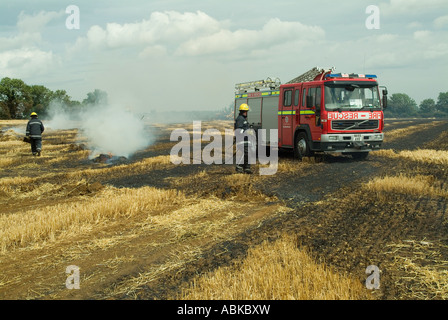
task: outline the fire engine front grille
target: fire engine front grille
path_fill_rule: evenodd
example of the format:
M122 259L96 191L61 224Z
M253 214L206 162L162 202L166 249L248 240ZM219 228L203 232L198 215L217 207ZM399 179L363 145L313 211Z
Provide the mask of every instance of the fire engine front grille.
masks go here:
M335 130L359 130L378 129L379 127L379 120L333 120L332 123L332 129Z

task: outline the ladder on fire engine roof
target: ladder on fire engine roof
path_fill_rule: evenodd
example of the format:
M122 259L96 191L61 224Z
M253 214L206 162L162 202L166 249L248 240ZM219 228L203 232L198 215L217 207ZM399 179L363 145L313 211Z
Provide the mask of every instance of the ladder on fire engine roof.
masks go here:
M333 66L331 69L325 69L317 67L315 67L301 75L295 78L288 82L287 83L287 84L304 82L316 80L322 80L324 75L328 73L332 73L335 69ZM320 79L316 79L317 75L321 75Z
M265 80L260 80L241 83L236 84L235 87L235 93L253 92L263 90L274 90L279 88L281 84L280 79L276 78L273 81L273 79L269 77Z

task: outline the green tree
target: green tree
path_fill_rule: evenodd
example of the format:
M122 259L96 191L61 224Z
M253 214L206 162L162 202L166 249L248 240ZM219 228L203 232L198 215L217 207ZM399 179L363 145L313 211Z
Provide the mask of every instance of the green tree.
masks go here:
M440 92L438 98L438 100L436 106L437 111L443 112L448 114L448 92Z
M424 117L428 117L433 116L435 111L436 111L436 104L434 100L435 99L425 99L420 103L419 110L420 115Z
M385 110L389 110L393 115L401 117L412 116L416 116L418 111L418 107L416 102L410 97L406 94L402 93L393 93L388 101L388 108Z
M82 104L85 105L94 105L107 104L108 100L108 97L107 92L97 89L96 88L93 92L89 92L87 95L87 98L83 100Z
M79 101L73 100L71 98L67 93L65 90L57 90L52 94L51 104L53 111L58 110L66 112L75 112L80 111L81 104Z
M37 112L39 116L43 116L47 115L48 110L50 103L53 98L54 92L44 86L40 85L32 85L34 86L30 86L30 91L31 97L33 101L32 111L33 111Z
M61 106L66 107L70 106L72 103L71 98L67 93L65 90L56 90L53 94L51 100L54 103L60 104Z
M33 105L33 101L31 96L30 87L23 82L22 80L18 79L13 79L6 77L0 81L0 106L2 110L2 116L7 119L20 119L26 117Z

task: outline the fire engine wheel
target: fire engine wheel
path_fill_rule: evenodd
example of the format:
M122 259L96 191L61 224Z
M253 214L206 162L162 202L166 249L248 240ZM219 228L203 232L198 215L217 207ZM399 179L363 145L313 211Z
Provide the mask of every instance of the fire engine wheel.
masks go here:
M302 132L300 132L296 137L294 147L294 157L299 160L303 160L303 157L307 157L311 154L308 142L306 133Z

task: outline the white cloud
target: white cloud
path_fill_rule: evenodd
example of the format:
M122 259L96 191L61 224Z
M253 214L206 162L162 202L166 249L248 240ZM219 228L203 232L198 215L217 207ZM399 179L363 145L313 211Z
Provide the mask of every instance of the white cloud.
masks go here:
M241 3L240 10L235 10L227 2L209 4L202 1L187 2L176 0L132 5L114 1L105 6L94 1L81 7L81 30L67 31L64 24L65 13L39 11L42 6L27 7L25 13L18 14L25 6L15 4L18 16L16 29L11 33L9 25L0 32L0 75L11 74L18 77L25 75L37 75L32 81L46 85L62 86L77 100L85 99L85 93L97 88L104 90L125 102L134 101L143 108L158 107L208 108L226 105L233 95L233 83L274 76L286 81L314 66L335 66L339 72L357 72L376 73L393 86L402 86L404 91L430 98L429 90L444 90L442 80L435 80L430 89L401 75L417 69L423 77L431 78L447 62L448 52L447 34L448 16L448 0L380 0L381 30L367 30L363 22L367 17L364 11L366 5L352 0L343 6L336 4L281 0L272 7L272 2L259 1L256 7ZM176 93L166 102L167 88L176 88ZM196 91L199 87L205 94L199 99ZM52 24L61 22L61 28Z
M199 36L212 33L218 31L220 27L220 23L206 14L200 11L193 13L189 12L183 13L172 11L166 12L155 12L151 14L149 19L134 23L119 24L117 23L108 23L104 29L97 25L91 27L87 33L87 37L78 39L78 45L87 45L94 48L121 48L138 46L157 45L164 45L176 43L180 41L184 41L190 37Z
M92 26L87 33L87 41L91 46L96 47L101 47L106 41L107 36L107 32L100 27L98 26Z
M30 15L26 14L23 11L19 13L17 25L20 33L32 33L41 32L44 27L51 21L64 15L64 11L57 12L51 11L50 12L42 11L34 15Z
M242 56L249 54L252 50L265 49L280 44L290 42L299 42L306 43L323 39L325 33L323 29L318 27L307 26L298 22L284 22L276 18L268 21L261 30L248 30L242 29L234 31L223 29L214 34L191 39L180 46L176 54L183 55L199 55L237 51L241 52Z
M181 13L173 11L152 13L149 19L134 23L119 24L115 23L108 23L105 28L95 25L90 28L85 37L78 38L75 48L82 50L88 48L102 50L128 48L136 48L139 52L138 56L142 58L150 56L172 53L178 56L193 56L234 52L240 52L244 55L251 51L265 50L273 46L287 42L299 42L304 44L323 39L325 34L324 30L319 27L305 25L299 22L292 22L282 21L277 18L270 19L260 30L237 29L233 31L228 28L228 22L221 22L200 11Z
M383 34L376 36L376 41L379 43L390 43L397 40L400 37L396 34Z
M23 48L6 51L0 53L0 73L4 76L23 78L44 74L49 70L55 66L57 59L52 52L48 52L35 48Z
M418 41L424 41L428 39L432 34L432 32L427 30L418 30L420 31L415 31L413 34L413 38Z
M42 41L42 37L41 33L44 27L52 20L61 16L64 12L48 12L42 11L34 15L25 14L22 10L18 17L17 25L18 33L12 36L4 38L0 38L0 71L1 76L18 77L29 77L46 73L59 59L50 51L46 51L40 48Z
M0 50L12 50L22 48L27 48L39 46L42 41L42 37L41 33L43 28L52 20L61 16L64 12L48 12L42 11L34 15L25 14L23 11L19 14L16 26L18 31L17 34L7 37L0 38Z
M144 49L140 52L139 57L140 58L144 59L149 58L163 57L163 56L167 55L167 51L165 47L160 45L156 45L152 46L149 46Z
M424 57L427 59L431 60L443 58L447 59L448 55L448 44L445 42L439 42L441 43L436 43L429 47L424 52ZM447 61L443 62L442 63L442 64L446 62ZM443 61L445 61L444 60L440 60Z
M442 59L448 57L448 45L444 42L440 42L441 34L437 32L426 30L419 30L407 35L398 35L389 39L392 41L377 41L378 46L372 46L366 59L366 66L374 68L383 67L395 68L400 67L412 67L417 65L432 64L433 60L437 58ZM359 47L366 47L369 42L369 37L359 41ZM381 39L385 36L378 36L377 40Z
M0 50L4 51L5 50L13 50L24 47L29 47L38 45L42 40L41 34L39 33L21 33L14 36L8 37L0 37Z
M424 25L420 22L418 21L414 21L410 23L406 26L410 29L416 29L424 27L422 26Z
M444 15L444 16L439 17L434 20L434 26L439 29L443 28L447 26L448 26L448 15Z

